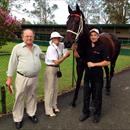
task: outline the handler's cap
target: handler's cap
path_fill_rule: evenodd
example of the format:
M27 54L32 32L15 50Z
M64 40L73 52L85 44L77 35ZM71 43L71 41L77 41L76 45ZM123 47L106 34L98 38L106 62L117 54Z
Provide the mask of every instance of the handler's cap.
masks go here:
M61 33L56 32L52 32L50 38L51 39L57 37L61 38L62 40L63 38L63 36L59 34Z
M95 28L94 28L90 30L89 33L93 32L97 32L95 33L99 34L99 30Z

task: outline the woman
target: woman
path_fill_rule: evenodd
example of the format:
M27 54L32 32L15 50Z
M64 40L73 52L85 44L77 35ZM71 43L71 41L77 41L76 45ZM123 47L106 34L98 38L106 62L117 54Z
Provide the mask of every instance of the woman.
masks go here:
M51 117L53 117L57 115L54 113L60 112L60 111L57 106L57 83L58 77L57 73L59 70L60 69L59 66L70 54L70 52L66 49L64 49L64 44L60 42L63 38L63 36L62 36L57 32L52 32L51 35L50 40L51 38L50 44L47 50L45 58L45 62L47 66L46 65L45 76L45 114Z
M89 110L91 95L94 105L94 110L93 121L94 123L98 123L100 120L101 115L102 101L102 97L103 79L103 71L102 67L107 66L108 66L110 62L109 63L110 58L109 57L109 53L108 48L106 48L104 44L99 40L99 30L94 28L95 29L90 30L90 35L91 45L89 50L87 53L87 63L88 69L86 69L84 81L84 96L83 109L82 114L80 118L80 121L84 121L85 120L89 117L90 113L90 108Z

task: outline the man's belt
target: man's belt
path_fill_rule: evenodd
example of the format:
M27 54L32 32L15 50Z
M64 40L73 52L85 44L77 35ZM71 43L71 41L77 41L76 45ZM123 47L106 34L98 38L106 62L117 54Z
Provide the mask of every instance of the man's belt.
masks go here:
M28 76L19 72L19 71L16 72L22 76L30 78L37 77L35 76Z
M46 65L48 66L55 67L59 67L59 65Z

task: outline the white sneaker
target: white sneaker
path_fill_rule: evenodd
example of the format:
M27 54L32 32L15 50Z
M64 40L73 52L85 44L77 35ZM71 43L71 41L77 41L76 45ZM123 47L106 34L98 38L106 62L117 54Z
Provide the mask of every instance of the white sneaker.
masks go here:
M57 115L54 113L47 113L46 115L51 117L55 117Z
M59 113L61 111L57 108L56 108L53 110L57 113Z

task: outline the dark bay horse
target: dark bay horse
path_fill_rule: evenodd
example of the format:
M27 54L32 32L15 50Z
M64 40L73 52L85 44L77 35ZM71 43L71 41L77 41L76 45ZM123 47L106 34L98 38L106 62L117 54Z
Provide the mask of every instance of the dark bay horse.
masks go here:
M77 73L77 77L76 88L72 103L72 107L73 106L77 105L75 104L78 96L78 93L85 68L86 67L85 58L86 52L89 47L91 44L89 36L89 26L85 24L84 16L78 5L76 5L76 10L73 11L70 7L71 6L68 6L68 10L70 14L68 17L67 26L67 30L65 38L65 47L69 48L73 46L76 42L77 46L76 44L77 47L75 48L78 54L77 58L76 56L77 68L76 66ZM110 94L111 84L111 80L113 76L114 72L115 64L118 56L120 52L120 48L121 46L118 39L115 35L107 33L101 33L99 38L103 44L105 44L108 49L109 47L110 59L110 71L108 66L104 67L106 75L106 94L108 95Z

